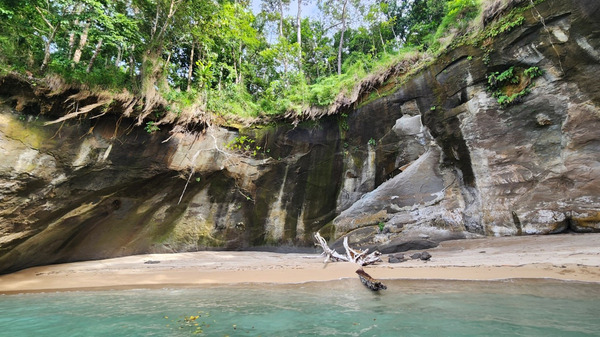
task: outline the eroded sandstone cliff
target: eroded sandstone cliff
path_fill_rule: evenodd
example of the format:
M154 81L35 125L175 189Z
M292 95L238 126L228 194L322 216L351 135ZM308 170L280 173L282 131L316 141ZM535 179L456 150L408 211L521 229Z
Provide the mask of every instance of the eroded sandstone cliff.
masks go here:
M600 231L600 94L595 76L600 72L600 2L589 0L549 0L518 13L525 22L474 44L468 43L452 49L388 94L356 108L295 126L280 122L241 130L213 127L170 134L164 129L149 134L133 120L112 114L93 113L58 124L46 125L66 110L65 97L55 97L34 87L29 81L5 76L0 88L4 103L0 110L0 273L35 265L152 252L166 252L205 249L246 249L257 246L310 247L315 230L334 240L350 232L352 243L391 252L412 247L428 247L443 239L481 235L549 234L570 230L581 232ZM489 89L488 75L512 69L522 81L499 88L507 96L528 89L511 104L503 107ZM233 151L230 146L247 139L255 141L247 150ZM525 71L538 67L540 76L526 78ZM385 234L377 234L381 225Z

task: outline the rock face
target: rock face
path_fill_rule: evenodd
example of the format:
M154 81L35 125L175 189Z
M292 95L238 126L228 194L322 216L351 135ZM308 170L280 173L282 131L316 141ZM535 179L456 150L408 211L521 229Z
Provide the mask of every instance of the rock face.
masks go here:
M406 230L429 227L439 234L444 230L495 235L546 234L570 230L588 232L600 230L599 214L600 202L600 92L590 83L591 75L600 69L600 40L592 31L599 28L599 22L590 18L600 16L600 5L593 1L545 1L536 7L522 12L525 23L483 48L460 47L450 52L391 95L357 111L356 119L392 108L399 112L397 126L408 116L420 114L425 132L406 148L421 156L403 171L397 173L392 170L409 161L402 145L397 146L393 155L388 155L388 165L380 165L377 177L389 177L388 181L376 181L377 187L341 213L334 221L337 236L354 228L384 221L389 225L404 226L403 236L407 235ZM517 104L502 108L487 89L487 75L513 68L527 69L534 66L543 70L543 75L535 80L530 93ZM415 127L402 135L418 134ZM379 151L391 153L383 144ZM538 20L538 12L545 18L543 23ZM413 144L425 144L421 150ZM408 129L395 127L394 132ZM357 124L364 125L365 120L359 120Z
M68 122L62 125L42 126L47 117L20 114L3 106L0 112L0 146L3 156L0 166L0 270L12 270L38 264L101 258L147 252L168 252L204 249L240 249L268 245L307 246L312 245L312 234L334 218L338 188L335 181L342 173L341 153L324 144L336 143L337 123L321 122L324 126L315 132L310 128L283 126L265 130L277 140L272 145L272 154L281 159L248 157L225 148L239 134L220 128L209 129L204 134L177 134L171 137L167 132L149 134L142 128L133 126L133 121L104 118Z
M339 115L297 125L275 124L259 128L235 130L212 127L197 133L184 132L171 135L163 130L150 134L130 120L107 115L44 126L44 122L56 119L60 111L44 108L44 102L65 100L41 95L25 83L5 78L0 86L0 153L0 272L8 272L35 265L152 252L168 252L207 249L249 249L255 247L312 247L312 233L318 230L331 240L350 233L350 246L379 249L384 253L432 247L441 240L479 235L510 235L600 231L600 95L594 75L600 72L600 3L594 0L549 0L520 13L525 23L475 46L466 45L451 50L390 94ZM522 76L531 67L542 69L542 75L527 82L530 93L519 98L519 102L503 108L487 87L487 75L512 68ZM245 137L256 141L247 150L233 151L226 144L239 144Z

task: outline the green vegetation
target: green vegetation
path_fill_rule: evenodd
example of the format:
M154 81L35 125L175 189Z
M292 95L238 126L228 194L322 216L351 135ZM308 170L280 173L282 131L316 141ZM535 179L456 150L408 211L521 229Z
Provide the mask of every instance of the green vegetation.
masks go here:
M534 0L527 2L521 7L517 7L506 13L496 21L492 22L481 31L466 39L458 39L455 43L456 46L468 42L474 46L478 46L484 53L482 60L484 64L489 65L491 61L490 54L493 50L492 44L494 39L498 36L509 32L525 23L525 17L523 16L523 12L532 8L532 7L545 1L545 0Z
M440 47L440 40L448 34L450 30L455 30L459 32L464 32L474 18L478 17L480 5L480 0L452 0L447 3L447 14L444 16L433 37L432 46L434 50L438 50Z
M502 72L494 72L487 75L488 85L488 90L491 91L493 96L497 98L497 102L504 108L522 101L523 97L530 93L534 78L541 76L543 74L542 70L537 67L532 67L525 69L518 69L512 66L510 68Z
M543 71L537 67L534 66L524 70L524 75L529 77L532 78L532 79L540 76L543 75Z
M481 50L484 52L483 61L487 66L490 62L490 53L493 51L492 44L494 38L499 35L508 32L524 23L525 19L518 10L510 13L488 27L481 33L476 36L472 41L473 45L479 45Z
M256 140L244 135L236 137L224 146L226 149L242 154L246 156L256 157L260 154L269 154L270 150L256 144Z
M522 15L514 13L511 15L505 16L487 30L483 36L485 38L493 38L501 34L509 31L516 27L520 26L524 23L525 19Z
M146 131L155 132L162 118L168 123L178 119L191 120L207 114L246 117L277 114L300 116L311 106L329 107L342 95L358 101L357 85L399 63L408 62L405 73L410 74L416 63L442 51L449 45L470 39L473 22L481 12L482 0L415 0L403 1L313 0L321 12L321 17L285 16L289 7L299 8L303 0L256 0L262 8L253 14L250 0L23 0L0 0L0 74L15 72L31 77L58 76L69 84L80 84L117 95L127 94L142 98L134 112L149 121L145 122ZM492 24L474 38L484 49L492 38L524 23L518 10ZM381 97L379 92L368 99Z
M146 132L151 133L157 131L161 129L156 125L154 121L148 121L146 124L145 128Z

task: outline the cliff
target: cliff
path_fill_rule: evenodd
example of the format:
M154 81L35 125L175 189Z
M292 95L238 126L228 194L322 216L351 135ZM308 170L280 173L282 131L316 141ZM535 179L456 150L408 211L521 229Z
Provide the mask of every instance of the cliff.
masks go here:
M435 245L439 240L482 235L510 235L600 231L600 92L595 84L600 67L600 3L592 0L547 0L531 8L504 9L504 18L494 19L478 37L457 45L411 77L393 77L361 104L339 110L339 114L294 125L282 122L240 129L212 126L200 129L149 130L136 126L137 120L92 106L106 98L83 95L78 88L58 94L40 87L35 80L5 75L0 85L0 149L0 273L35 265L154 252L171 252L204 249L298 248L312 246L312 233L316 231L333 240L349 233L351 244L377 248L384 252ZM90 111L59 123L49 124L77 105L91 106Z

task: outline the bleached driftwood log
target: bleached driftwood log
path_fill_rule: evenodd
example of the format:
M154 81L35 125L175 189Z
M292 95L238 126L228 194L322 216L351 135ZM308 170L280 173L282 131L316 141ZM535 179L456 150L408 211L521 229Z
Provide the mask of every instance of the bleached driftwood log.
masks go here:
M316 245L320 246L323 250L323 254L326 256L325 263L329 261L344 261L356 263L363 266L383 261L380 259L381 253L377 251L375 251L367 255L368 249L362 251L353 249L349 247L348 242L348 237L344 237L343 245L346 251L346 255L343 255L332 249L328 246L326 241L317 231L314 236L317 241Z
M323 250L322 256L323 255L325 255L325 258L324 263L326 263L330 261L330 260L334 262L341 261L348 261L347 257L338 253L338 252L328 247L326 240L317 232L314 236L317 241L315 244L316 245L320 246Z
M368 249L361 251L350 248L348 242L348 237L344 237L343 245L346 251L346 255L343 255L332 249L328 246L326 241L318 232L314 235L317 242L315 243L323 249L323 253L326 257L324 263L326 263L330 260L334 262L339 261L344 261L356 263L363 266L382 261L380 257L382 253L375 251L367 255ZM356 272L358 274L359 278L364 285L371 290L376 291L388 288L383 283L373 278L360 267Z

